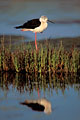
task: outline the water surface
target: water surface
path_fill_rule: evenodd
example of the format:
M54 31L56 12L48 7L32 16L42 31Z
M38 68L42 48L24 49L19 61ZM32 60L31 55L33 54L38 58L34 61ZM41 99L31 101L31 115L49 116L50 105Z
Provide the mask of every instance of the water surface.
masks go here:
M3 73L5 74L0 74L0 116L1 120L22 120L22 119L35 120L39 119L42 120L54 120L52 119L59 120L79 120L80 118L80 79L79 77L75 75L63 76L50 76L48 73L45 77L45 75L37 75L39 76L24 74L11 74ZM44 98L48 100L51 104L52 111L51 113L47 115L46 113L42 112L34 111L30 108L26 106L19 104L27 99L30 100L42 99L40 98ZM38 93L39 91L39 95Z
M49 19L54 21L56 23L54 24L49 23L47 30L45 30L42 34L38 34L38 40L41 39L56 38L69 37L73 37L80 36L80 1L78 0L63 0L46 0L42 1L33 0L35 1L29 0L22 0L24 1L19 0L15 1L11 0L4 1L6 0L0 0L0 34L18 35L27 36L30 38L26 39L28 41L34 40L34 34L31 32L22 32L18 30L17 30L13 28L17 25L20 25L29 20L34 18L38 18L42 15L46 15Z
M36 119L43 120L80 120L80 77L77 75L63 75L65 76L53 75L49 74L45 75L28 74L6 73L0 73L0 119L3 120L27 120L25 119L32 120L38 120ZM6 0L0 0L0 43L2 39L4 40L5 44L10 44L14 45L16 42L16 45L25 40L24 42L29 41L33 41L34 39L34 34L31 32L22 32L18 30L14 29L15 26L20 25L29 20L34 18L38 18L42 15L46 15L49 19L54 21L56 23L54 24L49 23L48 27L42 34L38 34L37 39L40 40L52 38L64 38L69 37L67 38L72 38L80 36L80 0L49 0L33 0ZM47 115L46 113L42 112L34 111L30 108L26 106L21 105L20 103L25 101L26 99L30 100L34 100L41 99L44 98L48 100L51 104L52 110L51 114ZM65 47L70 48L73 43L78 47L80 47L79 43L80 39L80 38L76 38L78 39L63 39L64 42L66 46ZM60 41L55 39L54 43Z

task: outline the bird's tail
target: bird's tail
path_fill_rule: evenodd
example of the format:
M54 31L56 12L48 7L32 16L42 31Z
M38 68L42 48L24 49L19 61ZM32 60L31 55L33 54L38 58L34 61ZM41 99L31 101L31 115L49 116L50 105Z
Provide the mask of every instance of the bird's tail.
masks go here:
M23 26L17 26L13 28L19 29L23 28L21 27Z

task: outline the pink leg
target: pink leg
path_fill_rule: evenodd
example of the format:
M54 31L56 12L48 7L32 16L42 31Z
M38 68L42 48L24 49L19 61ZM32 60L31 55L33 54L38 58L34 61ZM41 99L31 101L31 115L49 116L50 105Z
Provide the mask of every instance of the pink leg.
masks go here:
M40 98L39 89L38 87L37 90L39 99Z
M37 33L35 33L35 42L36 52L38 51L37 44L37 40L36 42L37 38ZM38 92L38 96L40 99L39 89L38 87L37 92Z
M37 33L35 33L35 42L36 52L38 50L37 45L36 38L37 40Z

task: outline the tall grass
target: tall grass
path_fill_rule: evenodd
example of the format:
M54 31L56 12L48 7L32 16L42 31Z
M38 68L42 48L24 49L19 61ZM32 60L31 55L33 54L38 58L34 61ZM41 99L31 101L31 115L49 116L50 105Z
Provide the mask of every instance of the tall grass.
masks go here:
M80 51L73 47L69 50L68 51L66 50L65 49L61 41L59 45L59 47L58 48L54 47L49 44L48 47L46 44L45 47L41 44L39 49L37 53L35 49L36 48L33 48L31 44L27 45L27 47L24 46L26 45L24 45L19 48L18 48L12 52L11 50L11 46L10 45L10 49L4 47L4 42L1 42L0 55L0 70L1 72L6 71L23 72L32 73L33 71L36 75L37 71L38 73L42 73L44 74L48 72L60 74L58 73L78 73L80 70Z

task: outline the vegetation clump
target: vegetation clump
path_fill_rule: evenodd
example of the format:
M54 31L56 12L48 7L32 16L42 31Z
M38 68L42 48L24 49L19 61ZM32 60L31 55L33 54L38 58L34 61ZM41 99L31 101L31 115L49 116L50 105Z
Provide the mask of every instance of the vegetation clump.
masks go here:
M3 44L3 42L0 49L0 71L3 72L7 71L22 72L32 73L32 72L36 73L38 72L44 74L48 72L60 74L58 73L78 73L79 75L80 69L80 50L77 50L77 49L73 47L69 50L65 50L62 43L61 41L60 44L58 48L48 45L49 46L45 45L45 47L41 44L39 44L40 47L38 51L34 50L36 49L34 48L30 44L26 46L24 44L22 47L15 49L17 50L11 51L11 49L5 48Z

